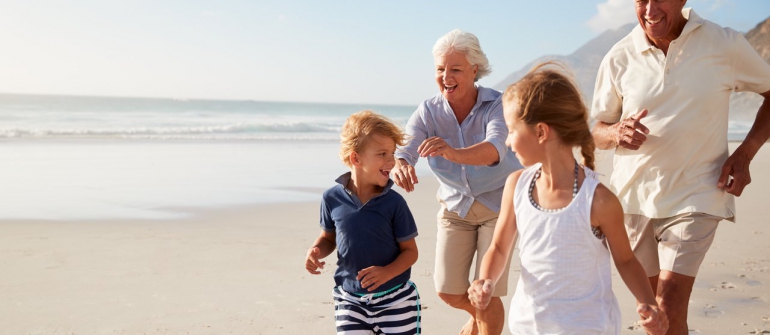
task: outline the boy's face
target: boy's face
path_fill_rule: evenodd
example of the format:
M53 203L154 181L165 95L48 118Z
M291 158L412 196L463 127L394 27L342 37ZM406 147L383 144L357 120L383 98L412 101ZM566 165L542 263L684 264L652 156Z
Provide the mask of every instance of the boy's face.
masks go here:
M362 152L358 153L359 163L355 166L360 169L359 175L362 180L358 181L363 185L376 185L383 187L387 185L391 169L395 166L395 160L394 156L396 149L396 144L392 138L379 134L371 134Z

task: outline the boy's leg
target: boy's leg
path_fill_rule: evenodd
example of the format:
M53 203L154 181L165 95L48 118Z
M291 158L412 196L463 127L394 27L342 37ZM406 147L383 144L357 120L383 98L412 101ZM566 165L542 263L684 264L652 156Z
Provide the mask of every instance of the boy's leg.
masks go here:
M335 318L336 330L338 335L370 335L375 334L373 330L374 326L370 321L369 312L364 302L361 301L361 297L351 294L341 289L341 287L334 287L333 292L335 311Z
M368 307L377 312L372 319L374 334L397 335L410 335L421 334L421 306L418 292L413 282L409 281L396 290L379 297L375 297L370 300Z

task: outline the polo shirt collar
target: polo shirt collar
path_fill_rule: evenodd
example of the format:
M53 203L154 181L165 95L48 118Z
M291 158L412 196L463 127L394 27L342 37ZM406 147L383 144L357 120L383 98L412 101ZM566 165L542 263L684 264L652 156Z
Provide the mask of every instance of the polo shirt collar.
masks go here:
M691 9L693 8L683 8L682 13L687 22L681 34L677 39L687 35L702 25L705 21ZM640 25L637 25L632 32L633 43L637 52L641 53L656 47L647 39L646 34Z
M352 193L346 186L350 180L352 176L352 172L346 172L337 178L335 181L336 182L341 185L347 194L352 195ZM380 196L386 194L392 187L395 183L390 179L389 179L381 194L377 196Z

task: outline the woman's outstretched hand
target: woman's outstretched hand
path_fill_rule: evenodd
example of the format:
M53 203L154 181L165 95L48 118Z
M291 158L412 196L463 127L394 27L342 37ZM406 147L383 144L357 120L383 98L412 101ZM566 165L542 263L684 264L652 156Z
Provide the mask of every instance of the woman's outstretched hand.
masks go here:
M473 281L467 292L471 303L476 309L484 310L490 303L495 284L489 279L481 279Z
M394 168L391 172L391 176L395 184L400 187L404 189L405 191L410 192L414 190L414 185L418 183L418 181L414 167L408 163L403 159L397 159Z

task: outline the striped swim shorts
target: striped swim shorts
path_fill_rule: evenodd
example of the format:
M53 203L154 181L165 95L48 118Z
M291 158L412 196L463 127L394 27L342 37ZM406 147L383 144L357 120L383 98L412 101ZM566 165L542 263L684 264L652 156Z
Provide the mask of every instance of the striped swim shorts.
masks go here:
M418 292L413 282L409 281L387 291L370 294L359 294L346 292L340 286L333 288L333 294L335 305L335 317L337 334L354 335L369 335L373 334L380 335L407 335L421 334L420 320L421 322L421 306Z

